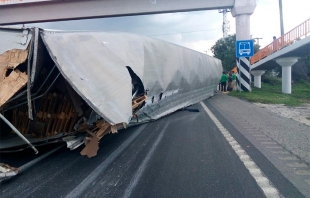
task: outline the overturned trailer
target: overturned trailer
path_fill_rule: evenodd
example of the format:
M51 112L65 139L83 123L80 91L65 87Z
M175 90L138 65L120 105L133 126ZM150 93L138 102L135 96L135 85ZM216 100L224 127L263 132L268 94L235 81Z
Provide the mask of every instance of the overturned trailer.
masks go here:
M71 150L81 145L86 145L81 154L91 157L96 155L99 141L105 134L117 132L121 128L158 119L179 109L193 104L212 96L219 81L222 70L221 61L207 55L173 44L159 40L127 33L59 31L54 31L31 28L14 29L10 28L0 28L0 149L0 153L20 151L30 147L38 152L37 147L41 145L65 141Z

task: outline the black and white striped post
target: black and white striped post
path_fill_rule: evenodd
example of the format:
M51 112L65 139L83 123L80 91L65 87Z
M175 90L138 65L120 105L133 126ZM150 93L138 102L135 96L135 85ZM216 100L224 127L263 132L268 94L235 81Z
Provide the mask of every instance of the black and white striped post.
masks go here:
M237 86L238 90L241 91L250 92L251 90L251 81L250 64L249 57L242 57L240 58L236 58L237 68L238 73L237 75L237 79L236 81L238 85Z
M236 21L236 41L241 40L249 40L251 39L250 32L250 15L253 13L256 6L256 0L236 0L234 6L231 11L233 17L235 17ZM240 91L250 92L251 90L251 81L250 62L249 57L243 57L239 58L236 58L237 72L238 70L237 77L237 89Z

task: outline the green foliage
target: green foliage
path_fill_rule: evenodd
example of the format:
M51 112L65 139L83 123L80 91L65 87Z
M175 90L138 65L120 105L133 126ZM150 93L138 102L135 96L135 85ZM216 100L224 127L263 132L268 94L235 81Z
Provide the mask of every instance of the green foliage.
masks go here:
M254 44L254 54L259 51L260 47L260 45L256 44Z
M245 99L252 102L257 102L269 104L284 104L288 106L298 106L304 103L310 103L310 83L303 81L302 83L298 82L293 85L292 88L292 94L286 94L282 93L281 89L281 80L279 84L279 81L272 85L267 83L262 83L262 88L252 88L252 92L237 92L239 91L230 92L229 95Z
M309 86L309 90L310 88L310 82L307 81L303 79L301 79L297 81L299 84L304 84Z
M234 67L236 66L236 55L235 48L236 36L234 33L233 35L229 35L225 38L222 38L216 41L215 45L211 47L211 50L215 57L221 60L222 62L223 68L225 71L229 71L230 70ZM255 43L254 48L255 53L259 50L260 46L256 44Z
M274 85L280 85L281 83L281 79L268 75L262 75L261 80L262 82L267 84Z
M292 66L292 80L293 78L295 82L296 81L305 80L305 81L310 82L310 56L305 56L307 57L300 58L296 64Z
M215 45L211 47L211 50L215 57L221 60L224 70L228 71L232 69L236 64L235 50L235 46L236 36L234 35L230 35L225 38L222 38L217 41Z

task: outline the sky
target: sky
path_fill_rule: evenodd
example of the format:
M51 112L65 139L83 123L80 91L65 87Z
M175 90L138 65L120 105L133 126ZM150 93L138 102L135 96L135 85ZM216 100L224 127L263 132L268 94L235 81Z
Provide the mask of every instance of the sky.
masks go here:
M31 25L43 28L62 30L90 30L128 32L144 35L163 40L190 48L194 50L212 55L210 48L215 44L217 40L223 37L222 29L223 15L216 10L209 10L207 11L201 11L146 15L108 18L55 22L31 24ZM257 0L257 5L253 13L250 18L251 24L251 32L252 38L263 38L259 40L261 48L272 42L272 36L281 37L280 27L279 0ZM284 31L286 33L306 20L310 18L310 0L282 0ZM230 28L229 34L233 34L236 32L235 25L235 20L229 12L226 17L229 20Z

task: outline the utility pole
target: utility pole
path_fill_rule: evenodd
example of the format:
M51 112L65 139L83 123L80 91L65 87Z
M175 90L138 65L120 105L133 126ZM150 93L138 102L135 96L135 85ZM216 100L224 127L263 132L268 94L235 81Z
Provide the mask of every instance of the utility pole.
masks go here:
M229 21L227 19L227 12L228 12L232 11L229 9L221 9L220 8L219 13L223 13L223 24L222 26L223 38L226 38L228 35L230 28Z
M281 36L284 35L284 30L283 21L282 6L282 0L279 0L279 4L280 18L280 24L281 32Z
M264 38L253 38L253 40L257 40L257 44L259 45L259 40Z

